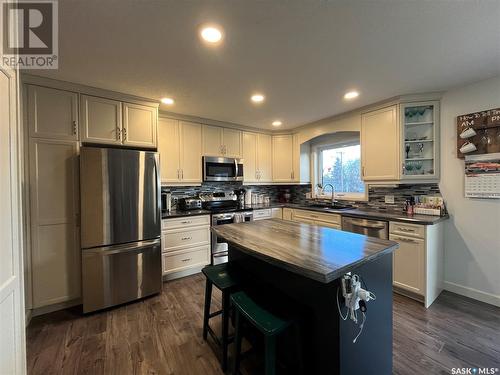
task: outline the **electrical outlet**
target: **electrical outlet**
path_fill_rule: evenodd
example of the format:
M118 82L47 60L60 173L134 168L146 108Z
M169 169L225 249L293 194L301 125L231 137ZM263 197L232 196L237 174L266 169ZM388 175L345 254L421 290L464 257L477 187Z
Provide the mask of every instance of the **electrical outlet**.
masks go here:
M385 195L385 203L392 204L394 204L394 195Z

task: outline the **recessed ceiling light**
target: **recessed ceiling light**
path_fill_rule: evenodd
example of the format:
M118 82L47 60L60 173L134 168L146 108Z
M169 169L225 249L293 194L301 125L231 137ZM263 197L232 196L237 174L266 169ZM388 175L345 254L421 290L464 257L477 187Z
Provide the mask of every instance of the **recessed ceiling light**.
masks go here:
M172 98L164 97L166 98L162 98L161 101L164 104L168 105L172 105L174 104L174 100Z
M255 94L251 96L251 100L255 103L261 103L263 102L265 98L264 95L260 94Z
M213 26L205 26L201 28L200 35L203 40L209 43L214 44L215 44L221 41L223 36L222 32L219 27Z
M344 96L344 99L353 99L359 96L359 92L355 91L351 91L347 92Z
M272 122L272 125L276 127L280 126L282 125L282 121L278 120L276 120Z

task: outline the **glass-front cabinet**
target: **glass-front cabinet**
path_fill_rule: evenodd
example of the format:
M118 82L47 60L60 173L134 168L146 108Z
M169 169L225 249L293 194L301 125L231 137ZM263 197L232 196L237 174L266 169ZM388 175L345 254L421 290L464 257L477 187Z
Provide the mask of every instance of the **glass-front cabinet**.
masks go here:
M401 179L406 180L431 180L439 178L439 102L435 101L425 102L405 103L400 106L402 143L401 158L402 162Z

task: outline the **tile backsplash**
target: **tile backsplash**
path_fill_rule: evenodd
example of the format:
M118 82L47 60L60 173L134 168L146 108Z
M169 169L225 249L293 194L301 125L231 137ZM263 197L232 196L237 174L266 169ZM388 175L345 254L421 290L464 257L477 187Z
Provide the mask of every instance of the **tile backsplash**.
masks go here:
M252 189L253 192L268 195L272 202L278 202L281 195L286 192L291 193L291 203L303 204L307 203L306 194L311 192L311 185L243 185L239 183L206 182L199 186L184 187L172 186L163 186L162 189L170 191L174 199L189 196L194 196L200 193L240 189ZM420 195L441 196L438 184L428 184L401 185L394 187L387 187L369 186L369 201L365 202L348 202L357 207L396 211L401 211L406 200L412 196ZM385 203L385 195L390 195L394 196L394 203Z

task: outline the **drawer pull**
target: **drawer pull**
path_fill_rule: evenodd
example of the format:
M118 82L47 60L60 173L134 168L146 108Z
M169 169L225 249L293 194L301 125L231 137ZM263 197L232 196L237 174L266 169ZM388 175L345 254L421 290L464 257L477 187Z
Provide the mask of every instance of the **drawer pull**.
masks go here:
M180 260L183 262L187 262L192 260L192 258L187 258Z
M315 215L309 215L313 218L317 218L319 216Z
M413 229L399 227L399 230L405 232L415 232L415 230Z
M185 240L190 240L193 238L191 237L183 237L180 239L184 241Z
M186 220L181 222L183 224L189 224L192 222L190 220Z
M417 241L410 239L406 238L398 237L398 239L405 242L414 243L418 243Z

